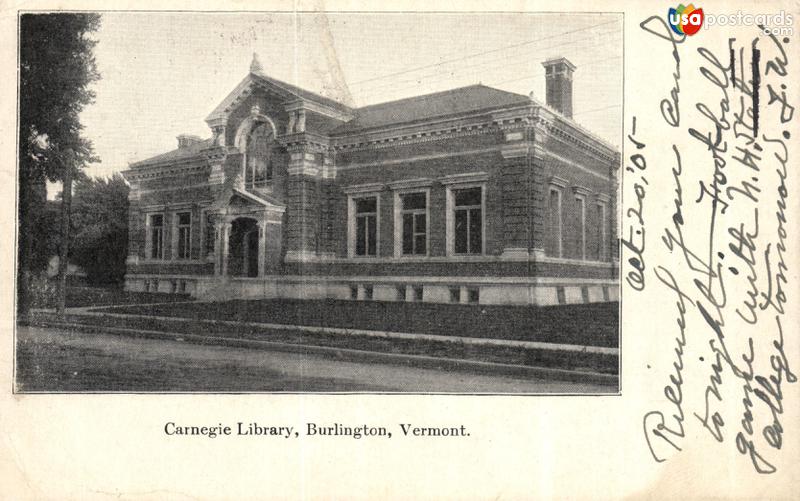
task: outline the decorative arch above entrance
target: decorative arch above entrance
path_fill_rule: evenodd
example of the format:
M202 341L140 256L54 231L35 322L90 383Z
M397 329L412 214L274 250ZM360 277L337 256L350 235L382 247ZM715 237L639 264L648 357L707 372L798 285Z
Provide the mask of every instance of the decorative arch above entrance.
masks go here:
M265 275L268 261L273 263L280 259L282 238L282 216L286 208L263 199L251 193L236 188L228 187L221 195L210 212L217 222L215 224L215 275L225 278L230 277L260 277Z

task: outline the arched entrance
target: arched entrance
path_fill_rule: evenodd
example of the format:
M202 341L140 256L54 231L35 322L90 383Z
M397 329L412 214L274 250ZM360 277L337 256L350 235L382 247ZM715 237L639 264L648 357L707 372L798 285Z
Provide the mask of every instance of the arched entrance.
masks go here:
M215 219L214 266L214 275L225 280L229 277L263 277L268 270L273 270L281 255L281 220L285 207L270 202L234 186L227 186L219 196L209 213Z
M241 217L234 220L231 225L230 235L229 239L228 270L229 275L236 277L257 277L259 270L259 231L257 221L253 218Z

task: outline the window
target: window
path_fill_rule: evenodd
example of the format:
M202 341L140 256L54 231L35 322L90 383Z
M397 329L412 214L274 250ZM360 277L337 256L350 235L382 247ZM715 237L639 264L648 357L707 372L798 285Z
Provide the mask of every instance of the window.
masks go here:
M457 189L453 190L453 217L454 221L453 238L453 249L455 254L482 254L483 250L482 187L471 187L473 188Z
M485 210L486 186L489 176L486 172L470 172L450 175L439 178L439 182L446 187L445 234L445 248L447 256L460 255L482 255L485 251Z
M546 245L546 254L555 257L562 257L562 218L561 195L561 190L551 187L549 195L549 228L548 237Z
M479 303L479 299L480 297L478 288L470 288L468 289L467 290L467 299L468 303L476 304Z
M595 206L596 208L596 254L597 258L600 262L606 259L606 213L606 208L604 204L599 203Z
M377 256L377 197L373 196L353 200L354 208L354 245L353 254L356 256Z
M177 251L176 255L177 259L191 259L191 212L182 212L177 214Z
M350 287L350 297L352 300L356 300L358 297L358 286L352 285Z
M400 213L401 237L401 249L402 255L427 255L427 192L414 192L400 195L401 208Z
M162 214L154 214L149 216L148 227L149 225L149 257L152 259L163 259L163 230L164 218Z
M449 292L450 302L453 303L460 303L461 293L461 291L459 287L451 287L450 289L449 287Z
M423 301L423 286L414 286L413 288L412 286L413 296L413 300L417 302L419 302Z
M405 301L406 297L406 286L404 285L398 285L400 286L396 286L396 300L399 301Z
M266 123L260 123L252 129L247 139L247 143L245 157L245 183L247 187L262 187L268 184L273 178L273 171L272 150L274 143L272 128L270 124Z
M363 288L363 296L364 300L372 300L373 298L373 286L371 285L364 285Z
M575 200L576 204L576 226L578 234L577 237L577 256L581 259L586 259L586 247L585 224L586 209L585 206L585 200L583 196L576 196Z

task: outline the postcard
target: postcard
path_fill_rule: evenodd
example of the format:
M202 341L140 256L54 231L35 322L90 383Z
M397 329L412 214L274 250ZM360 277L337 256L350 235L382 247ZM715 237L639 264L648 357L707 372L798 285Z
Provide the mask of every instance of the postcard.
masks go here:
M3 226L3 316L0 478L8 499L795 499L800 485L800 361L797 202L793 166L799 149L796 2L497 2L151 2L3 2L2 174Z

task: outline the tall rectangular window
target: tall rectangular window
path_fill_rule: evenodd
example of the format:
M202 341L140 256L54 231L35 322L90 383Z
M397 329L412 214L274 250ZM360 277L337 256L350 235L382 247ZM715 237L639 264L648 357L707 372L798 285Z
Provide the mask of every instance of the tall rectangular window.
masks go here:
M549 207L548 215L549 223L548 240L547 238L546 254L553 257L562 257L562 219L561 196L561 191L555 188L551 188L548 201Z
M454 201L453 206L454 212L453 217L454 221L453 246L455 254L481 254L483 245L482 223L482 187L469 188L453 190Z
M598 260L602 261L606 259L605 251L606 247L606 209L604 204L600 203L596 205L596 240L597 250L596 254Z
M191 259L191 212L181 212L176 215L177 219L177 259Z
M149 257L152 259L163 259L163 227L164 219L162 214L154 214L149 216L150 250Z
M577 256L581 259L586 259L586 247L585 224L586 213L585 200L582 196L575 197L576 207L576 226L578 234L577 235Z
M425 192L418 192L401 195L401 211L402 237L402 255L427 255L427 197Z
M354 254L357 256L377 256L377 197L373 197L354 199L355 211L355 243Z

